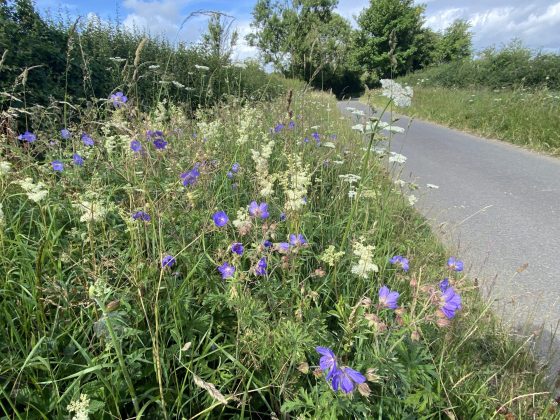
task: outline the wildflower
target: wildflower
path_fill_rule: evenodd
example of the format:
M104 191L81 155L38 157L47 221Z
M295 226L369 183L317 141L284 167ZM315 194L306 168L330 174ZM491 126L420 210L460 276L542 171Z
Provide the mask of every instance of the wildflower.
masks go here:
M29 199L37 203L43 200L48 194L48 190L45 189L45 184L41 182L34 184L32 178L27 178L17 182L26 192Z
M6 161L0 161L0 176L8 174L11 170L11 163Z
M60 131L60 133L62 138L66 140L70 138L71 136L71 132L65 128Z
M378 266L372 262L373 258L373 253L375 246L371 245L367 245L367 246L363 244L364 238L362 237L359 242L353 244L353 254L359 257L358 263L351 268L352 273L356 274L363 278L368 278L370 272L378 272Z
M295 154L288 156L288 168L282 175L280 179L286 199L284 206L285 211L297 211L303 207L306 203L307 189L311 182L310 169L308 165L303 165L303 161L302 156Z
M262 257L258 262L256 267L255 270L255 274L259 276L266 276L267 274L267 262L265 257Z
M442 292L444 292L450 287L449 280L450 279L446 278L439 283L439 287Z
M259 203L258 205L256 201L252 201L249 206L249 215L252 217L260 217L261 219L265 219L269 217L268 206L269 205L264 202Z
M52 161L51 163L53 170L59 172L63 172L64 168L64 163L59 160L54 160L56 161Z
M288 253L290 248L290 244L286 242L275 243L275 249L280 253L284 254Z
M336 252L336 248L332 245L330 245L323 253L320 258L320 259L326 263L331 267L335 267L333 266L345 255L345 251Z
M409 269L409 260L406 258L402 256L398 255L392 257L389 261L392 264L397 265L401 267L403 271L407 272Z
M84 145L89 146L94 146L94 141L88 134L84 133L82 133L81 139Z
M102 220L106 215L108 211L100 202L96 201L83 201L76 205L82 212L82 216L80 218L80 222L94 222Z
M407 197L410 206L414 206L417 203L418 199L415 195L412 194Z
M137 140L135 139L130 142L130 149L134 152L136 153L141 151L142 150L142 146L140 142Z
M426 183L427 188L432 189L439 189L439 186L437 185L428 183L427 185Z
M332 389L337 392L339 388L346 394L351 393L357 385L365 383L366 379L364 375L359 372L348 367L343 367L336 370L332 378Z
M235 267L226 262L225 263L218 267L218 271L222 274L222 279L228 279L233 277L235 272Z
M315 132L312 133L312 137L317 141L315 142L319 142L320 141L320 137L319 133L315 131Z
M128 100L127 96L125 96L123 92L120 91L115 93L110 96L110 100L112 101L113 105L115 108L119 108L123 106L127 101Z
M290 129L294 129L295 127L295 122L292 120L291 119L288 125L289 130Z
M330 380L337 371L337 361L336 356L330 348L326 347L317 346L316 350L321 356L319 361L319 365L323 373L327 373L326 380Z
M4 226L5 222L5 218L3 210L3 206L1 202L0 204L0 228Z
M153 145L154 145L156 149L160 150L164 150L166 147L168 143L162 138L157 138L153 141Z
M273 246L273 243L269 240L265 240L264 242L263 240L263 245L265 248L269 248Z
M222 227L226 225L228 223L229 219L227 215L224 211L217 211L213 216L213 220L214 222L217 227Z
M236 254L239 255L243 255L244 251L244 246L240 243L236 242L231 245L231 251Z
M80 154L75 153L73 155L73 161L74 165L79 166L83 166L84 162L83 158L79 155Z
M166 255L162 258L161 265L163 269L168 268L170 268L176 264L176 260L173 256L169 255Z
M308 243L307 242L303 234L290 234L289 237L289 241L292 246L303 246Z
M231 172L234 173L238 173L240 167L239 163L234 163L231 168Z
M275 126L274 131L274 133L278 133L285 127L284 124L280 123L279 123Z
M265 197L273 195L273 189L276 178L274 175L269 174L269 169L268 160L272 154L274 145L274 141L270 141L270 142L262 146L260 151L251 149L252 158L255 163L256 171L256 175L260 189L260 194Z
M194 66L197 70L204 71L208 71L209 69L209 67L201 65L196 65Z
M75 413L72 418L72 420L88 420L89 416L89 410L90 402L89 397L85 394L81 394L79 400L74 400L70 402L66 409L70 413Z
M227 178L229 179L233 179L234 175L231 171L228 171L226 174Z
M28 131L23 132L25 133L19 135L18 138L18 140L25 141L29 143L36 141L36 135Z
M396 309L397 307L397 301L399 297L399 293L395 291L391 291L388 287L382 286L379 291L379 302L383 308Z
M444 315L449 319L454 318L456 311L461 309L461 297L454 291L453 287L449 286L443 291L440 304L440 308Z
M452 256L452 257L449 258L447 264L450 269L457 272L463 271L463 262L459 260Z
M200 175L200 173L197 167L195 167L192 169L180 175L183 181L182 181L184 186L186 187L192 185L194 185L197 181Z
M147 222L151 221L151 216L143 211L136 211L132 216L133 220L141 220Z
M404 87L398 83L392 80L388 79L382 79L380 80L382 87L382 95L391 99L399 107L407 107L411 105L411 101L413 94L413 89L409 86Z
M391 155L388 160L391 162L402 164L406 163L407 157L401 154L393 152L390 152Z

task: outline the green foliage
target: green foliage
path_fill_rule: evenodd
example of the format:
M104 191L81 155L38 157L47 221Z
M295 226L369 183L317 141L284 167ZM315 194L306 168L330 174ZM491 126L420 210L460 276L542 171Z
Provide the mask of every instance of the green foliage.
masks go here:
M437 42L435 63L456 62L471 57L473 52L472 49L472 34L470 31L470 22L459 19L453 22L450 26L446 28L440 36Z

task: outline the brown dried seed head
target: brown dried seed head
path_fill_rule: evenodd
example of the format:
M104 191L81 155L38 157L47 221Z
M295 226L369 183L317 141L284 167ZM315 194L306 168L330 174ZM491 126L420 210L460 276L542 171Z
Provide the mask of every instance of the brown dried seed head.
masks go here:
M360 383L357 388L359 392L362 396L367 397L371 394L371 391L368 384L364 382L365 383Z
M301 363L300 363L297 369L301 372L301 373L306 374L309 372L309 365L307 362L303 362Z

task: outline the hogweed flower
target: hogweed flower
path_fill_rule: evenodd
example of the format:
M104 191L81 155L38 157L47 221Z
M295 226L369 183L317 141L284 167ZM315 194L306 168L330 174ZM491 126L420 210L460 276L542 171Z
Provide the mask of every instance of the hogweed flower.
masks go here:
M110 100L111 100L113 105L115 108L119 108L126 104L127 100L128 100L127 96L125 96L123 92L120 91L115 93L110 96Z
M52 167L55 172L63 172L64 168L64 164L60 160L56 160L51 162Z
M81 139L84 145L92 147L95 144L93 139L87 134L86 133L82 133Z
M459 260L452 256L452 257L449 258L447 264L450 269L454 271L459 272L463 271L463 270L464 265L463 262Z
M269 217L268 207L268 203L262 202L258 205L256 201L252 201L249 206L248 212L251 217L260 217L261 219L265 219Z
M218 267L218 270L221 274L223 280L233 278L234 275L236 270L234 266L226 262L222 264L222 265Z
M163 269L172 267L176 264L176 260L173 256L169 255L166 255L162 258L161 265Z
M73 155L73 161L74 165L79 166L83 166L84 162L83 158L79 155L80 154L75 153Z
M133 220L141 220L147 222L151 221L151 216L145 212L143 211L136 211L132 216Z
M214 222L217 227L222 227L226 225L228 223L229 219L227 215L224 211L217 211L213 216L213 220Z
M411 101L413 94L413 89L409 86L403 86L396 82L392 80L388 79L382 79L380 80L382 87L382 95L391 99L399 107L407 107L411 105Z
M407 157L401 154L393 152L390 152L391 155L388 160L391 162L402 164L406 163L407 159Z
M462 308L461 303L461 297L454 291L453 287L449 286L442 294L440 302L440 308L443 314L449 319L453 318L455 315L457 310L459 310Z
M231 251L236 254L239 255L243 255L244 251L244 246L240 243L236 242L231 245Z
M392 309L396 309L398 305L397 306L397 301L400 295L397 291L392 291L386 286L382 286L379 291L379 302L381 306L387 308Z
M409 260L401 255L397 255L392 257L389 261L390 263L401 267L403 271L408 272L409 268Z

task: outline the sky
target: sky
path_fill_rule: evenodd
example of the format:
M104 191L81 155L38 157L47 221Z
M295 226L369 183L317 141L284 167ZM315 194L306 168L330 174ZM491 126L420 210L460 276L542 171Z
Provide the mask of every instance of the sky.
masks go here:
M258 51L246 43L244 36L250 32L251 12L256 1L205 0L36 0L37 5L41 11L55 13L60 10L67 10L71 16L89 16L96 14L102 19L118 20L128 27L147 28L152 35L162 34L172 40L196 42L205 30L207 21L206 16L196 15L186 20L191 13L199 11L220 11L234 18L234 24L240 35L240 41L233 54L237 60L258 56ZM474 50L479 50L491 46L499 47L514 38L518 38L528 47L538 50L560 52L560 0L466 0L462 1L444 0L424 0L416 2L426 5L426 25L437 31L442 30L457 18L466 19L472 24ZM369 0L339 0L338 13L350 20L355 27L355 18L363 8L369 4Z

